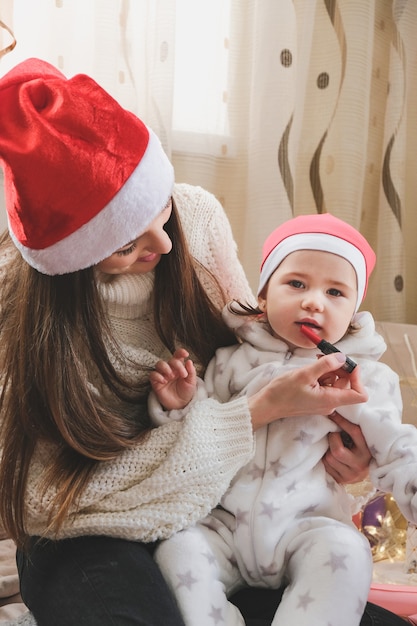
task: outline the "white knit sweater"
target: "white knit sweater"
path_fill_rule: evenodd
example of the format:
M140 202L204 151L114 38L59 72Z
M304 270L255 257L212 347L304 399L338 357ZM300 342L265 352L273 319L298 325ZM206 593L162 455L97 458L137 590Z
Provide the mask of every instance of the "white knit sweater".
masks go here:
M96 534L101 534L148 542L168 537L173 533L189 526L208 513L218 502L235 474L253 455L254 447L250 416L246 399L241 398L226 405L208 399L193 408L183 423L174 423L155 429L133 448L125 451L114 461L100 463L82 497L77 510L63 525L59 538ZM201 188L176 184L174 195L191 253L220 280L229 298L252 299L252 295L238 258L230 226L222 208L215 198ZM139 376L135 363L144 363L151 366L166 353L152 325L152 305L153 273L143 275L119 275L110 282L100 282L100 290L107 305L117 339L132 362L129 372L122 372L135 380ZM42 494L40 487L44 469L54 452L50 444L38 445L30 471L27 499L28 512L27 529L30 534L51 536L46 529L53 493Z

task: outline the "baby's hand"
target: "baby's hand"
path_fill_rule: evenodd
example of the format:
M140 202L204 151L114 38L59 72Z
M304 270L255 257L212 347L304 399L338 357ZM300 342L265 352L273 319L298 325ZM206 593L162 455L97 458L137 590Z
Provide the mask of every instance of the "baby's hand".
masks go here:
M194 365L187 351L183 348L176 350L172 358L168 361L158 361L155 366L155 370L150 373L150 380L152 388L163 407L168 410L181 409L185 407L191 400L196 390L197 377Z

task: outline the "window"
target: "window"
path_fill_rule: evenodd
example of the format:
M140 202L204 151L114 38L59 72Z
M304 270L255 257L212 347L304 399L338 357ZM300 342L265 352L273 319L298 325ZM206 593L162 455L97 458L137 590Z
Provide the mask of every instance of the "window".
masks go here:
M225 139L229 134L227 103L228 65L229 59L228 44L230 13L230 0L177 0L176 5L177 19L176 24L173 129L174 149L181 151L201 151L218 154Z

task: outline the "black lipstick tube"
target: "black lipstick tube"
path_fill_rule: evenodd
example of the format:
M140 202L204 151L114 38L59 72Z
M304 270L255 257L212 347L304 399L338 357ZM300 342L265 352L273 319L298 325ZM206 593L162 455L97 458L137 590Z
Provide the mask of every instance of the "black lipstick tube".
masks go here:
M318 348L322 353L326 355L334 353L341 352L334 345L329 342L325 340L320 338L309 326L301 325L301 330ZM349 373L351 373L357 365L357 364L354 360L347 356L346 357L346 362L340 367Z

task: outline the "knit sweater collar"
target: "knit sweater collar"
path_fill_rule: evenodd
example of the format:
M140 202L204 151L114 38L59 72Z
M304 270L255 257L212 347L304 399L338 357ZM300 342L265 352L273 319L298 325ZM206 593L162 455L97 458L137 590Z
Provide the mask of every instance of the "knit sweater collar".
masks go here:
M109 315L120 317L127 319L134 319L148 315L152 311L152 307L154 280L154 271L144 274L123 274L112 276L97 273L97 283L99 291L107 307Z

